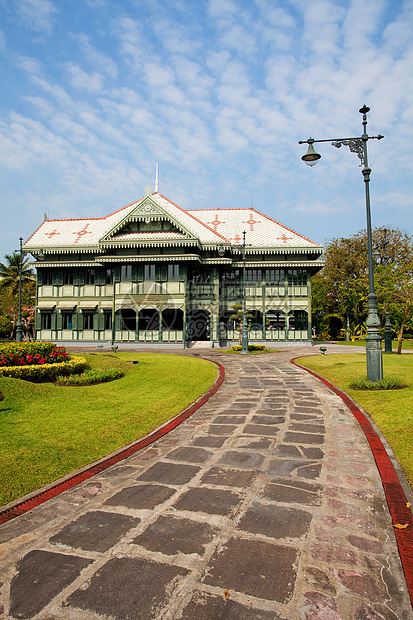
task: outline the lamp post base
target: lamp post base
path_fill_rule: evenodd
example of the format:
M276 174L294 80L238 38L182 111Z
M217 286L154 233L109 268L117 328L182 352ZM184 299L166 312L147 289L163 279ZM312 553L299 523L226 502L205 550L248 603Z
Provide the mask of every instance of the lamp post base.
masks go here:
M375 333L368 333L366 337L366 351L367 373L367 381L379 381L383 379L383 362L381 344L382 339L378 331Z
M240 352L242 354L247 354L249 353L248 346L248 328L247 324L243 324L242 329L242 333L241 340L242 348Z

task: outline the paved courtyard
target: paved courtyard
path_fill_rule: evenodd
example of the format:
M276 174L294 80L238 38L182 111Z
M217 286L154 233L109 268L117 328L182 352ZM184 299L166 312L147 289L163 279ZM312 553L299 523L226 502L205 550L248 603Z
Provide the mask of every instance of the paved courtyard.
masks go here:
M357 421L338 396L312 376L288 362L293 354L312 352L307 349L267 355L240 357L207 350L196 352L222 363L227 376L220 390L188 420L144 450L0 527L0 555L1 573L0 618L38 618L44 620L150 619L217 620L407 620L413 617L411 604L381 483L370 448Z

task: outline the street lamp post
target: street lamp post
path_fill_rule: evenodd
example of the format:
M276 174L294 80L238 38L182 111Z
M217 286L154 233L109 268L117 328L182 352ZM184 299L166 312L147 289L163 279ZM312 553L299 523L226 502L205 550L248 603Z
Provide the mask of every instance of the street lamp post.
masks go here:
M301 159L308 165L315 165L321 157L314 149L313 144L319 142L329 142L338 149L343 145L348 146L351 151L356 153L361 161L362 169L365 185L365 194L367 225L368 259L369 292L368 297L368 308L366 344L367 380L376 381L383 379L383 367L381 343L381 337L379 331L380 323L377 311L377 299L374 287L374 270L372 246L371 215L369 186L371 170L368 165L367 143L369 139L376 139L380 140L385 136L379 135L370 137L367 133L367 113L371 110L365 104L359 111L363 116L363 133L361 137L317 140L310 138L305 141L299 141L299 144L309 144L307 152Z
M23 239L21 236L19 239L20 244L19 251L20 252L19 257L19 277L18 300L18 312L16 328L16 341L21 342L23 333L22 324L21 306L22 298L22 270L23 254L22 243Z
M243 235L242 257L243 259L243 318L242 325L241 340L242 348L240 354L249 354L248 345L248 325L247 320L246 297L246 233L244 230Z

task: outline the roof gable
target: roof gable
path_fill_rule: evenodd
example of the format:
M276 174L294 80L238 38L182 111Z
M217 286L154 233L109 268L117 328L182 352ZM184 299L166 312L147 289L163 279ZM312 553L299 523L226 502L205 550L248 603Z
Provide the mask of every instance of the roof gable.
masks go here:
M171 240L192 241L197 241L197 237L186 227L184 223L170 212L170 210L161 205L150 196L147 196L136 204L101 237L99 242L104 245L116 245L120 243L142 241L142 242L161 241L170 242Z

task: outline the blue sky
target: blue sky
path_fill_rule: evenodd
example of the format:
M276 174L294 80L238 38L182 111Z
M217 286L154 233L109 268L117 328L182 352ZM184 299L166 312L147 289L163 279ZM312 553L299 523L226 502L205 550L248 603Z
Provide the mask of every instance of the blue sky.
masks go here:
M362 130L359 109L365 102L371 109L368 127L369 135L385 134L385 140L369 142L373 226L399 227L413 235L413 34L413 0L117 0L0 0L0 259L18 247L18 237L28 238L41 222L45 211L50 218L101 217L143 197L148 184L154 189L155 163L159 157L159 191L182 208L253 207L317 242L350 235L365 227L364 184L358 157L347 148L336 149L327 144L317 145L323 159L311 169L300 160L306 149L296 143L311 136L317 139L359 136Z

